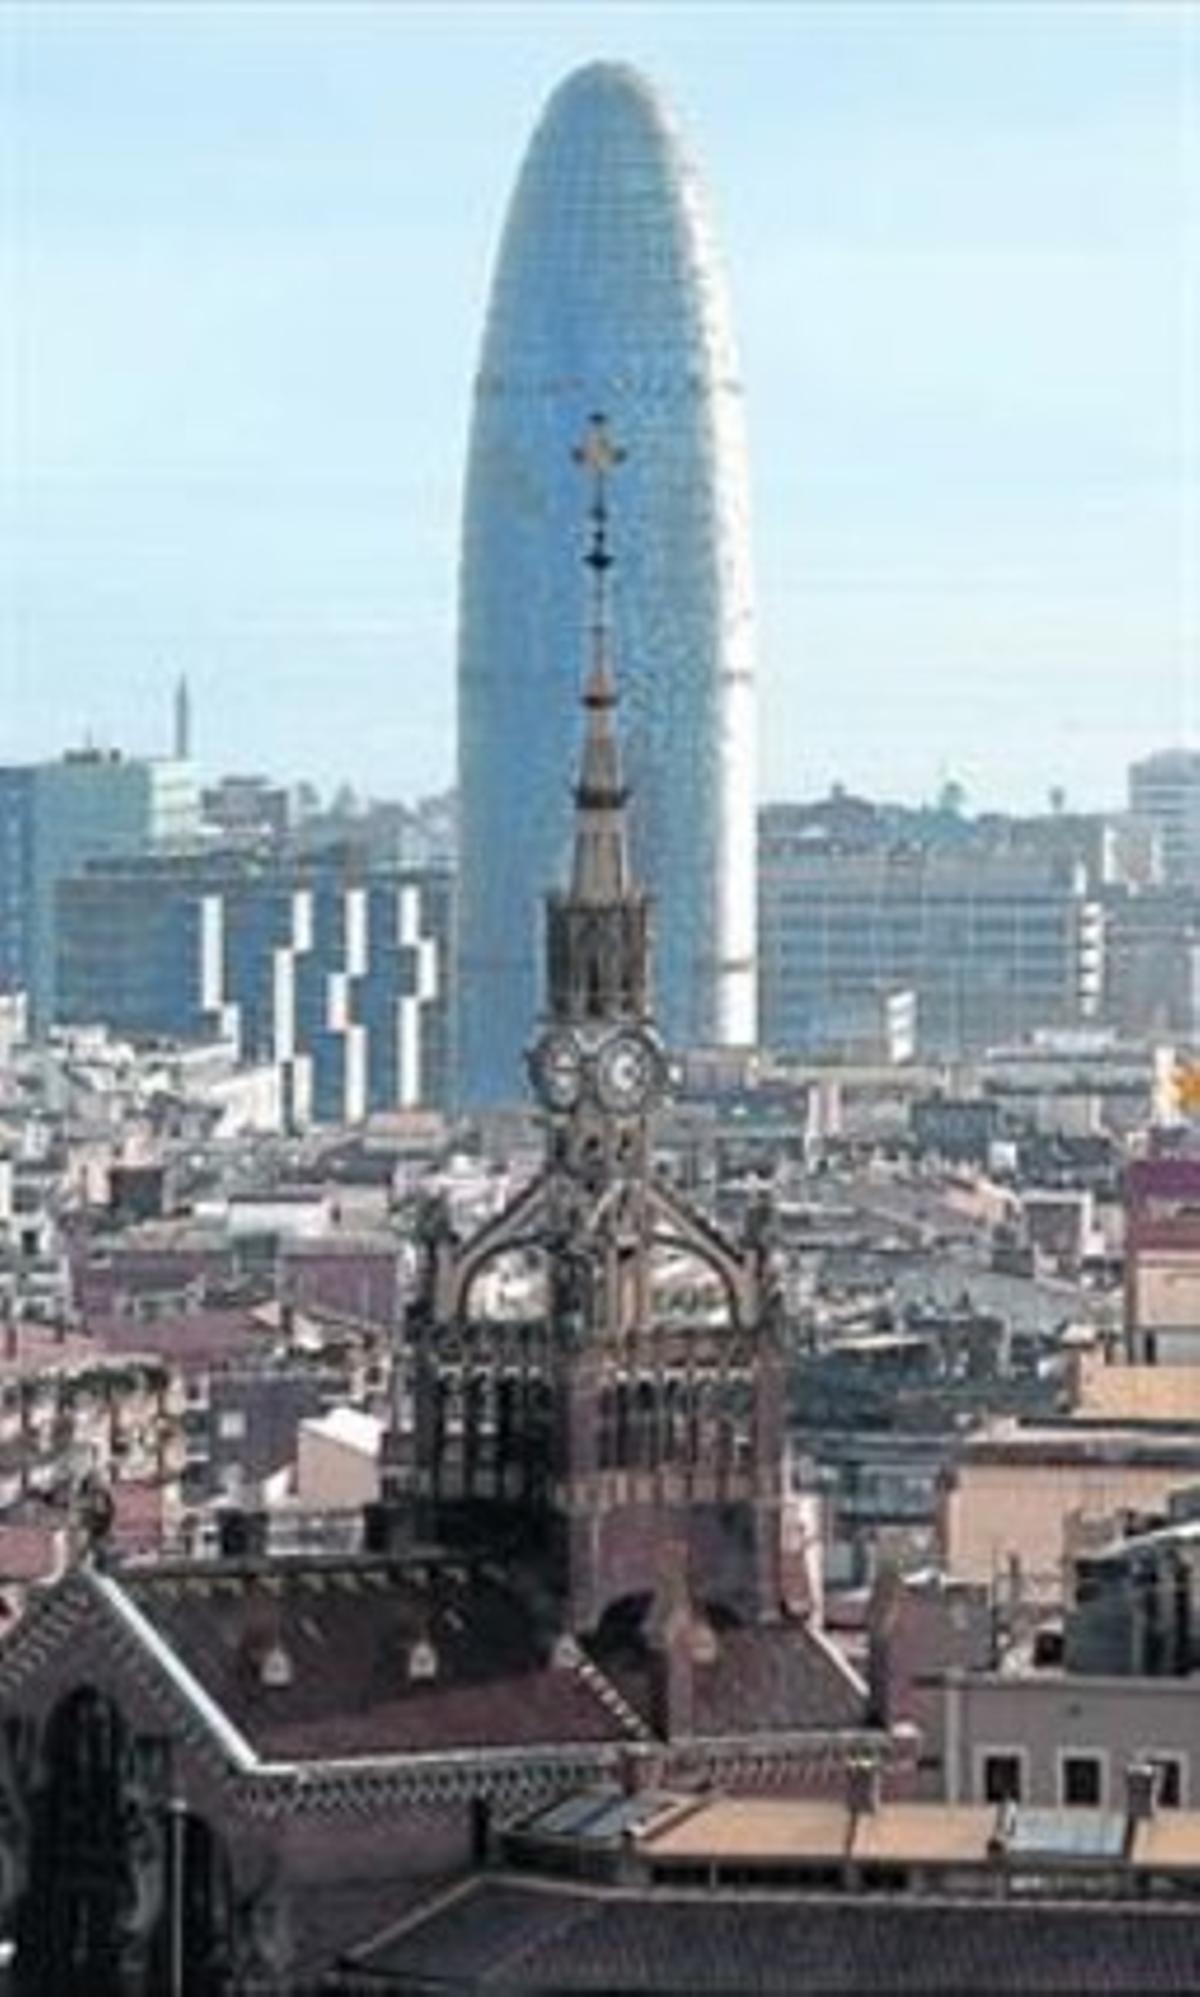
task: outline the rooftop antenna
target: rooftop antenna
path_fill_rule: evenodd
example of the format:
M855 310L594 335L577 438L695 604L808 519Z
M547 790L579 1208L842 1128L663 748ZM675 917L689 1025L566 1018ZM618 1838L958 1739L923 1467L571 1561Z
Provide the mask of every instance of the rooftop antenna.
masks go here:
M592 530L587 550L583 558L592 575L591 610L592 671L609 678L608 644L609 625L608 575L614 560L608 542L608 482L613 472L625 459L626 451L614 441L604 413L595 413L590 416L584 439L573 450L574 461L590 476L592 488L589 516Z
M173 700L173 755L176 760L188 761L191 754L191 698L186 674L180 674L175 686Z

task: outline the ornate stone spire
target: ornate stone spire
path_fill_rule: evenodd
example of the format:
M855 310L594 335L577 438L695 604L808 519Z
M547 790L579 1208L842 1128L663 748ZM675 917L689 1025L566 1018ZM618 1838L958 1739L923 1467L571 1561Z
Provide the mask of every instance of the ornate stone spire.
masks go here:
M592 415L584 440L572 454L591 479L590 532L585 561L591 575L588 663L582 696L585 723L575 798L574 856L569 888L547 897L547 1012L552 1019L593 1026L649 1018L649 903L631 873L626 798L614 717L617 698L612 668L608 584L613 558L608 539L608 479L625 454L612 440L604 415Z
M691 1732L694 1665L712 1657L716 1629L691 1610L691 1600L726 1607L738 1621L775 1615L780 1601L784 1362L762 1244L736 1243L679 1198L653 1171L654 1120L670 1079L650 1006L650 900L632 874L617 734L609 623L608 479L621 456L598 415L574 456L590 478L590 637L583 690L584 730L575 791L575 849L570 884L547 895L545 1005L526 1058L546 1137L543 1169L465 1243L442 1222L427 1229L425 1267L407 1319L413 1352L412 1474L399 1454L391 1488L407 1498L415 1540L489 1546L494 1557L534 1568L542 1601L557 1600L563 1630L597 1631L609 1607L667 1592L646 1641L667 1644L667 1724ZM534 1245L542 1252L546 1299L533 1322L487 1321L485 1268ZM694 1325L664 1307L663 1244L706 1271L706 1303Z
M578 782L575 789L576 819L571 895L578 901L605 904L626 899L631 887L625 807L627 792L622 780L619 747L613 721L617 695L612 671L608 579L614 560L608 541L607 481L626 453L613 442L604 414L592 415L586 435L572 455L592 478L591 534L584 560L591 573L590 660L582 697L586 718Z

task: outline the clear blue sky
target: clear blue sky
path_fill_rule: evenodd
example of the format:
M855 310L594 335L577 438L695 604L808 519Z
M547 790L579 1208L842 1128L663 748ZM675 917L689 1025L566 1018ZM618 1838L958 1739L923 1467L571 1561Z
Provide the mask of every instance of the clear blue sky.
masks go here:
M760 628L763 794L793 794L843 782L915 798L953 771L978 804L1037 804L1059 780L1078 804L1119 799L1127 758L1200 724L1200 312L1200 16L1187 0L797 5L400 4L3 2L0 15L0 759L49 754L86 732L138 751L166 745L170 681L188 671L202 761L409 795L444 783L453 769L456 524L471 384L494 245L519 158L545 94L571 65L603 54L640 63L674 102L703 164L731 274L751 422Z

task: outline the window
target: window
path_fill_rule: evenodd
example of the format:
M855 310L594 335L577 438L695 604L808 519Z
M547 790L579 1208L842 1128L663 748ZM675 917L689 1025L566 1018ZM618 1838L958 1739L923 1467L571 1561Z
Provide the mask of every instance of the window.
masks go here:
M985 1802L995 1804L1009 1801L1021 1802L1023 1790L1023 1755L1015 1750L985 1752L982 1758L982 1795Z
M1068 1752L1060 1757L1059 1787L1061 1804L1066 1807L1100 1807L1103 1801L1103 1763L1100 1754L1085 1752Z

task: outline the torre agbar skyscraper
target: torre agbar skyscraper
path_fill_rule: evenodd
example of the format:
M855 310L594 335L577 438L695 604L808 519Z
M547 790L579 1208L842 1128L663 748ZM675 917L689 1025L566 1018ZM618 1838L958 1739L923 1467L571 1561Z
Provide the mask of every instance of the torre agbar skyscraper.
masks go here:
M602 411L623 451L613 528L619 580L613 603L615 650L621 676L634 863L653 896L660 1022L674 1046L748 1044L754 1039L754 664L746 454L742 398L723 280L695 172L664 104L643 77L626 66L599 62L572 73L551 96L530 145L508 214L495 270L470 438L460 585L459 760L461 827L458 955L460 1096L468 1106L513 1099L521 1089L521 1053L537 1003L538 884L561 873L572 825L565 781L576 725L581 630L586 622L586 569L568 556L580 537L579 473L571 454L593 414Z

